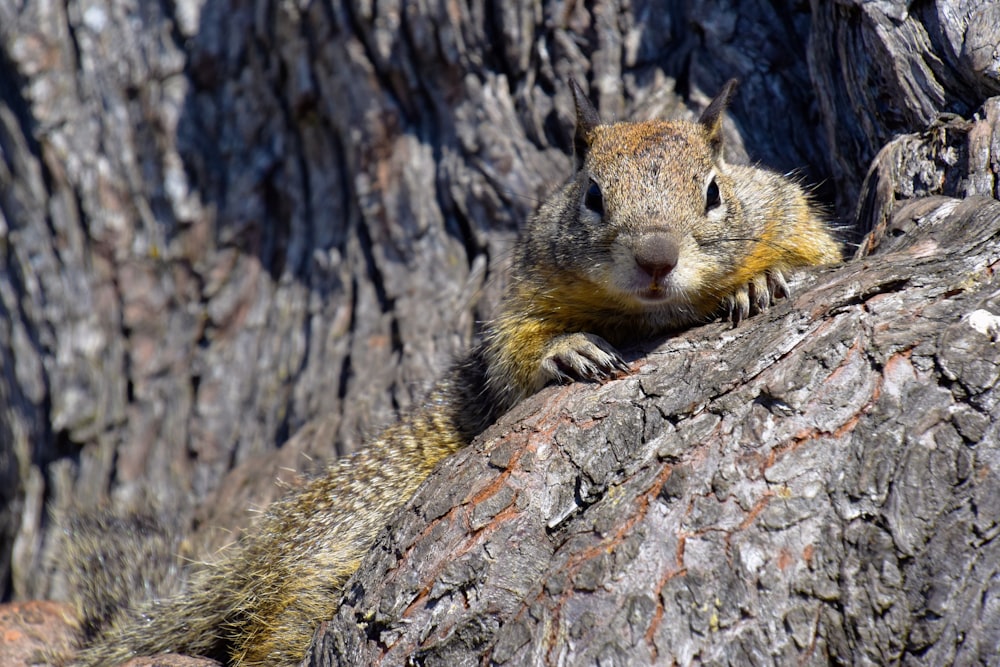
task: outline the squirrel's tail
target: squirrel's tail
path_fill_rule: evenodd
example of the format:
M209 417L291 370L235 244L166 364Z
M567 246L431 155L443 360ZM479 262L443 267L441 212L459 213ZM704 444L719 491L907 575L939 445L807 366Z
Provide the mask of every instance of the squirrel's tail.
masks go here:
M201 570L191 575L189 592L177 593L167 598L148 600L139 604L102 629L100 633L91 639L77 655L74 667L108 667L122 664L138 656L152 656L164 653L177 653L214 659L224 664L228 663L231 642L219 633L219 619L228 616L230 605L229 599L212 594L219 591L208 570Z
M149 599L166 596L180 589L186 572L182 558L179 532L152 511L133 511L118 513L106 510L96 510L56 518L62 527L61 562L70 599L74 606L85 639L91 639L116 622L129 610Z
M62 549L68 592L81 626L83 648L77 656L75 664L89 667L117 665L137 656L168 652L181 652L224 660L226 649L214 629L226 606L222 600L213 599L212 567L191 565L187 556L182 531L167 518L167 513L136 511L121 513L100 511L62 517L63 538Z

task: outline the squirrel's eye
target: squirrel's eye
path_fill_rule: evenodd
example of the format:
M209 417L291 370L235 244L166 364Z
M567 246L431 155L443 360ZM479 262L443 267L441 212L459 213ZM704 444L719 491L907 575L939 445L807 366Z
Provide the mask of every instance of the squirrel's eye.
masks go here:
M721 203L720 191L715 179L713 178L707 187L705 197L706 198L705 209L706 213L718 207Z
M597 214L603 216L604 210L603 196L599 186L595 181L591 180L584 199L584 203L587 208Z

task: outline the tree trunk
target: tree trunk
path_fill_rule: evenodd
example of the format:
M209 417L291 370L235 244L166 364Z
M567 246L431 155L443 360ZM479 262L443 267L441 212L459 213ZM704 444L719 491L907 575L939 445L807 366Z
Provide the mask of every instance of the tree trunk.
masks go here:
M975 239L911 234L898 202L923 196L997 196L1000 9L990 1L722 3L691 0L656 8L641 3L475 2L459 4L74 0L66 3L0 2L0 588L4 598L59 597L58 551L47 510L152 502L172 509L210 550L247 525L251 509L282 491L275 482L355 447L377 426L404 410L489 315L501 288L509 240L534 204L568 174L572 114L567 79L585 82L606 118L688 115L734 75L743 81L730 113L730 157L746 156L782 171L798 169L844 227L870 251L882 238L951 243L934 248L941 262L970 250ZM887 615L933 590L855 582L877 564L880 578L915 567L925 532L902 540L880 514L888 498L908 502L891 475L925 446L883 444L868 413L846 433L794 430L801 423L846 424L844 414L891 399L928 422L918 433L937 433L933 407L956 401L951 419L966 447L968 468L955 493L990 488L979 467L994 443L987 369L992 348L970 347L985 360L947 368L965 338L934 339L916 321L911 338L923 347L896 347L867 323L872 305L887 299L885 318L914 302L908 293L971 309L984 267L948 272L918 243L821 277L815 302L795 301L733 333L715 324L673 339L690 363L723 346L736 356L711 371L674 367L674 354L658 353L648 363L663 368L595 391L591 386L549 391L517 412L538 422L542 402L565 392L560 411L586 403L585 412L549 416L562 430L592 422L608 432L616 460L565 459L585 473L551 487L532 521L551 526L523 570L505 570L513 598L527 589L538 607L505 628L508 655L569 636L577 655L596 655L587 620L613 599L600 573L614 570L555 546L576 541L600 545L620 532L622 567L645 562L645 534L630 532L635 506L573 540L567 526L609 514L609 492L645 480L659 530L700 568L728 549L759 582L788 540L842 535L841 551L813 548L830 559L843 555L838 578L819 591L796 591L788 578L755 593L740 569L702 582L675 577L636 595L625 620L665 618L634 639L659 655L686 650L663 633L679 615L706 636L732 627L784 628L796 648L839 609L840 633L823 631L824 650L842 656L844 640L872 650L920 646L912 632L887 645L880 634L897 628L866 625L859 601L865 594ZM471 451L448 464L481 465L497 493L536 455L497 454L513 444L476 445L494 452L477 464ZM763 389L760 350L804 351L796 373ZM987 229L994 204L977 200L920 214ZM804 518L789 523L830 531L787 538L796 527L758 530L759 515L799 502ZM850 483L822 476L831 461L813 449L820 432L831 449L865 456L838 460L838 471L865 490L860 498L847 495ZM846 357L835 341L854 341L851 373L882 387L819 380ZM972 591L987 559L940 556ZM712 608L720 581L746 592L720 597L727 605L755 594L775 608ZM691 400L671 411L655 386L692 382ZM462 510L419 514L381 545L403 543L425 514L437 527ZM768 478L779 462L810 453L808 484L789 473ZM885 283L876 271L890 257L916 272ZM671 452L682 425L703 425L688 451ZM826 565L789 550L788 567L830 574ZM950 377L922 404L910 386ZM574 452L569 429L542 449ZM736 469L706 467L693 453L731 460ZM752 452L776 452L745 480ZM964 373L985 373L977 392L962 390ZM629 419L647 418L643 438L629 437ZM365 612L359 594L335 623ZM579 579L602 583L585 596L572 596ZM530 588L539 568L552 577L542 588ZM933 279L963 290L945 299ZM548 634L530 631L534 620L549 618ZM366 641L392 643L373 625ZM924 135L885 143L900 133L929 129ZM457 490L444 497L480 508ZM928 606L926 623L949 616ZM350 650L372 650L345 634ZM451 640L472 636L460 622ZM493 526L487 511L472 525Z
M598 387L581 384L549 389L515 409L468 448L442 465L383 534L347 588L347 604L320 631L309 665L482 664L994 664L1000 648L1000 523L1000 420L996 342L1000 337L1000 203L994 200L937 198L906 205L894 217L896 234L885 252L806 279L789 301L735 329L719 323L691 329L649 350L634 351L631 376Z

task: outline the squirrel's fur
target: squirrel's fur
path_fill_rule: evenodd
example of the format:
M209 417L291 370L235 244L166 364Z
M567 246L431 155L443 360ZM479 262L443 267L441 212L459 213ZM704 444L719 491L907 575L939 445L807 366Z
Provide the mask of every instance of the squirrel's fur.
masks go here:
M185 592L110 615L110 625L98 631L78 659L84 665L114 665L137 655L176 652L207 656L238 665L292 665L300 662L318 623L335 613L343 586L395 509L404 504L439 461L463 446L510 407L551 381L603 380L628 370L615 348L728 312L736 322L786 293L785 275L795 268L839 261L841 249L798 183L764 169L726 164L722 156L721 117L736 83L731 80L696 123L657 121L603 124L575 81L577 170L542 206L528 223L517 246L511 283L482 341L439 380L421 407L382 433L357 454L333 463L325 474L271 506L256 527L216 563L192 572Z

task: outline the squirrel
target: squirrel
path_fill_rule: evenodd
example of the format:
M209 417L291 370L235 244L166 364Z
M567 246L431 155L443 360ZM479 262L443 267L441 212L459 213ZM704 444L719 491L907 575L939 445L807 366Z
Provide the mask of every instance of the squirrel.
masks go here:
M432 388L424 403L352 456L337 461L305 487L272 504L255 528L215 562L191 573L184 592L113 613L99 612L100 600L83 600L81 612L94 630L77 663L90 666L119 664L135 656L174 652L210 657L232 665L298 665L319 622L336 614L343 587L392 513L409 499L439 461L457 451L518 402L551 382L605 381L630 370L617 348L726 314L736 323L788 293L785 277L794 269L840 261L840 244L801 186L796 181L761 168L728 164L723 159L722 117L737 83L731 79L695 122L660 120L603 124L578 83L570 81L576 109L575 172L532 216L515 246L512 277L494 320L488 324L480 343L455 363ZM103 627L93 619L103 613L109 619Z

